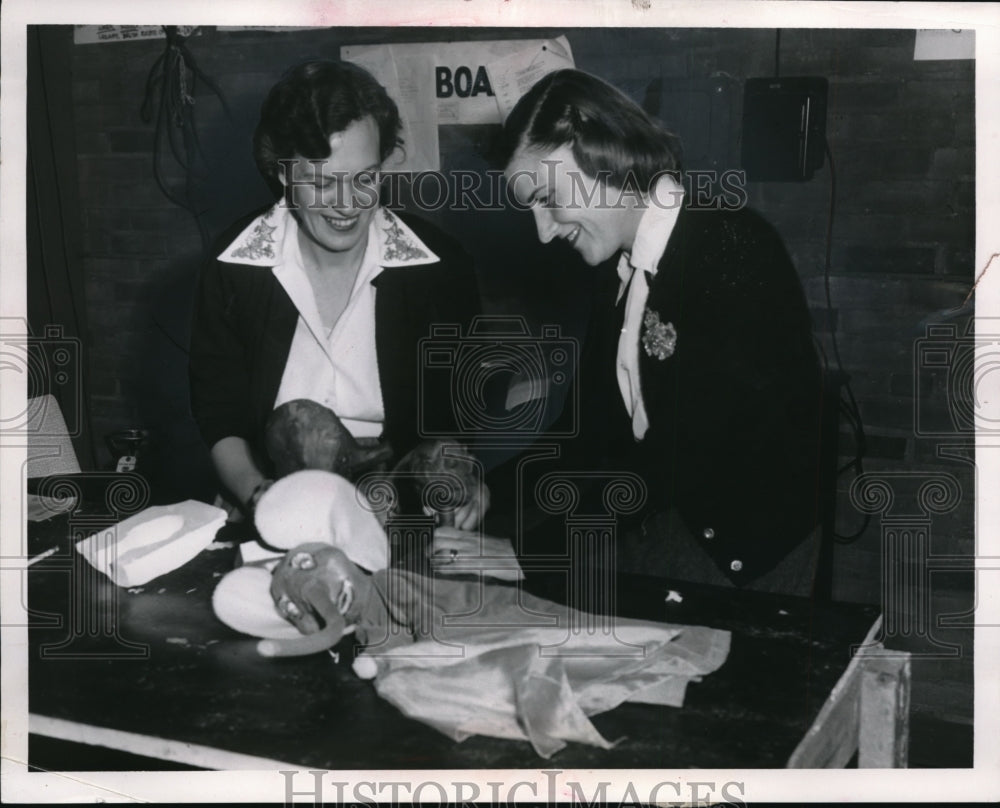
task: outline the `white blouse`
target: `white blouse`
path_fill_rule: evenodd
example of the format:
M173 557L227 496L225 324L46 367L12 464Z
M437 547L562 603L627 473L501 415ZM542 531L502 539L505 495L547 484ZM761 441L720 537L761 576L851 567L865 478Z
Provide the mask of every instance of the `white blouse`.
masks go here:
M298 240L298 224L284 202L280 202L250 225L218 258L223 261L269 267L296 307L299 315L285 368L274 405L301 398L313 400L331 409L355 437L378 437L383 431L384 414L375 342L375 288L371 282L388 266L414 266L433 263L439 260L399 218L385 208L379 208L370 223L366 250L346 306L332 330L323 325L312 288L304 268Z

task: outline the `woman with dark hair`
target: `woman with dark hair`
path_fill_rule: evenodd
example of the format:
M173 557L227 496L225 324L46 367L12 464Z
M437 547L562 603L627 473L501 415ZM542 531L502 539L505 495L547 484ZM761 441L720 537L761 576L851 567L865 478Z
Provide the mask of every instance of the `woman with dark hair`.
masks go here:
M651 509L642 528L619 546L618 568L720 584L749 585L809 591L813 544L803 541L818 525L818 454L821 375L802 287L778 234L751 210L702 209L687 203L673 137L616 88L584 72L563 70L545 76L519 101L504 125L505 171L514 198L533 213L541 242L563 238L606 279L586 337L579 374L581 411L577 444L563 453L579 469L640 471L646 481Z
M367 71L348 63L315 60L292 69L267 95L254 138L255 162L279 198L272 207L239 223L223 240L202 273L192 337L190 367L193 410L222 484L236 504L249 511L274 474L273 462L264 449L265 425L273 410L292 401L313 401L331 411L358 441L387 443L396 461L416 446L423 426L440 435L447 427L451 391L436 378L421 380L421 342L429 337L432 324L466 324L480 309L472 261L456 242L418 218L393 213L379 204L378 172L389 155L401 145L399 112L382 86ZM459 527L472 527L479 519L478 498L455 515Z

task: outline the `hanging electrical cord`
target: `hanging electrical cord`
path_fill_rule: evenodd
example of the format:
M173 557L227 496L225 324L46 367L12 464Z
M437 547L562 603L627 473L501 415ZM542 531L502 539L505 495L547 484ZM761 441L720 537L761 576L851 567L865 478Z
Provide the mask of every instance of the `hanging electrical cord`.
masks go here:
M186 45L187 38L197 32L197 27L186 37L179 32L177 26L163 26L167 46L152 66L147 77L140 115L145 124L155 121L153 137L153 171L155 180L163 195L172 203L189 212L195 221L203 249L209 248L210 236L202 218L204 211L199 201L198 185L209 181L195 119L196 89L201 80L217 98L228 121L232 123L232 115L226 100L215 82L200 69ZM184 180L182 189L173 189L164 175L164 160L170 158L183 170ZM184 355L189 352L154 315L153 323L158 331Z
M154 63L147 77L141 115L143 121L148 124L155 119L153 150L153 171L158 187L167 199L191 213L198 227L203 246L207 246L209 237L201 218L202 213L196 199L196 189L199 181L207 181L207 171L199 171L197 165L204 157L198 137L195 116L195 94L198 81L203 82L218 99L228 120L232 122L232 115L224 97L215 83L200 69L185 43L187 38L179 33L177 26L162 26L166 37L166 48ZM167 152L184 172L184 184L181 190L171 188L164 175L163 160Z
M824 137L824 148L830 171L830 187L829 206L826 231L826 243L823 275L828 328L838 377L844 381L841 387L842 393L838 403L838 413L848 423L855 441L855 455L853 459L836 470L836 479L852 468L856 476L863 474L863 459L867 452L867 439L860 410L850 385L850 377L844 370L837 339L836 327L833 321L833 309L830 282L832 259L832 241L836 194L836 180L835 165L831 149ZM870 524L871 514L866 514L859 529L852 534L842 535L833 530L833 539L840 544L849 544L864 534ZM780 77L781 28L775 30L774 77ZM825 348L819 339L814 339L821 356L824 370L829 369L830 363Z
M855 440L855 457L836 472L838 477L849 469L853 469L856 477L863 473L863 459L867 451L867 439L861 414L849 382L849 378L844 370L839 350L835 326L832 321L833 308L830 284L830 276L832 260L832 240L836 193L836 179L834 158L827 142L824 147L830 170L830 198L827 225L824 270L824 286L827 311L827 318L832 348L837 370L846 381L842 389L846 398L840 400L840 412L848 422ZM867 529L871 519L871 514L865 514L860 528L852 534L844 535L838 533L834 530L834 539L841 544L848 544L859 538Z

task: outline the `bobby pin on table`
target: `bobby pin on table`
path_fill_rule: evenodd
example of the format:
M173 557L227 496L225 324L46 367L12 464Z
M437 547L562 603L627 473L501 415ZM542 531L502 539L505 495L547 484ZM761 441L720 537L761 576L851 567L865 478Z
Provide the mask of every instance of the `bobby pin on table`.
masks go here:
M215 584L234 564L241 528L224 526L212 547L184 566L139 587L122 590L87 565L71 545L82 534L64 514L30 526L27 551L30 557L57 546L58 550L28 567L30 762L56 770L85 770L80 744L124 752L120 765L105 757L94 768L137 768L133 754L144 757L142 768L266 769L287 766L332 769L514 769L556 765L567 768L748 768L817 767L905 765L909 660L878 645L879 619L876 607L850 604L817 604L805 599L719 589L633 576L617 581L618 613L624 616L731 630L730 656L718 671L689 686L682 709L627 703L591 720L605 738L622 739L609 751L573 743L545 762L528 743L477 736L458 743L399 713L351 670L353 648L348 637L330 654L274 659L259 657L253 639L233 632L215 618L209 601ZM525 586L536 594L558 601L566 576L530 574ZM44 763L36 754L47 743Z

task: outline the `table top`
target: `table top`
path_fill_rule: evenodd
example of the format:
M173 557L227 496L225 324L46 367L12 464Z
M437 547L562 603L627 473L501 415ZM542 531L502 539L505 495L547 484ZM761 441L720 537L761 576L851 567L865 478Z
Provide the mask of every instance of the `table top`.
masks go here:
M689 686L682 709L629 703L591 719L604 738L621 739L610 751L572 743L548 760L537 757L529 743L476 736L459 743L420 723L404 717L350 670L354 651L349 637L338 646L339 660L326 653L301 658L267 659L256 654L255 640L230 630L215 618L209 601L215 584L234 564L239 530L229 525L220 532L215 546L179 569L139 587L120 589L88 566L70 547L71 524L65 515L31 527L29 555L57 545L61 550L30 567L29 710L34 715L207 747L288 764L328 769L517 769L555 765L566 768L782 768L850 660L851 646L861 641L879 612L875 607L852 604L821 604L802 599L629 576L618 580L618 611L622 616L727 629L733 633L729 658L718 671ZM563 576L529 575L527 589L558 601ZM666 599L673 589L683 600ZM77 768L67 759L64 770Z

